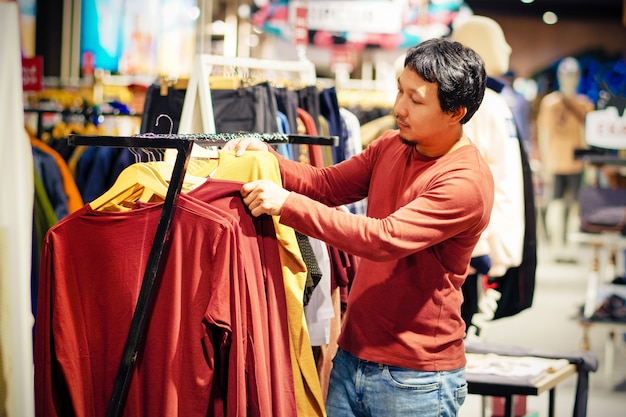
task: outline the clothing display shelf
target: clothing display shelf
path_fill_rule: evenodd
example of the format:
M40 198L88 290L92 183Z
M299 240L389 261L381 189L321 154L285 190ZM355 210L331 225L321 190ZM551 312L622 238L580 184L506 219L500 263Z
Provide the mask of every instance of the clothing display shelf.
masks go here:
M336 146L338 142L338 137L333 137L287 134L265 134L240 132L224 134L161 134L147 133L130 136L91 136L71 134L68 138L69 145L101 146L156 149L175 149L177 154L160 218L152 245L137 302L113 389L111 400L107 412L107 417L121 416L135 366L141 351L152 306L156 296L155 290L158 286L160 264L169 233L175 209L176 200L182 189L183 181L194 144L205 146L220 146L237 137L249 136L256 137L268 143L285 143Z

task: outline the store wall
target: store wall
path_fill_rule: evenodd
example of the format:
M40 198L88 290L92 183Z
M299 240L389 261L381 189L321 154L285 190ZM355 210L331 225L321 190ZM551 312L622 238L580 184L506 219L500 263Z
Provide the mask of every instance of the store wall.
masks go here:
M563 20L554 25L543 24L538 18L520 17L501 15L489 15L501 25L508 41L512 48L511 61L511 67L520 77L528 77L547 68L558 60L569 55L574 55L591 50L603 50L606 54L626 57L626 28L618 18L612 21L588 20Z

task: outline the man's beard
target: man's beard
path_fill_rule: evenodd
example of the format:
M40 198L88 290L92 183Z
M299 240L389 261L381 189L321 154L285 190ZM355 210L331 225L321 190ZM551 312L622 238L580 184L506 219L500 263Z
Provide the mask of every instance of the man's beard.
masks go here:
M402 136L399 136L400 141L405 145L411 147L415 147L416 145L417 144L413 142L408 140Z

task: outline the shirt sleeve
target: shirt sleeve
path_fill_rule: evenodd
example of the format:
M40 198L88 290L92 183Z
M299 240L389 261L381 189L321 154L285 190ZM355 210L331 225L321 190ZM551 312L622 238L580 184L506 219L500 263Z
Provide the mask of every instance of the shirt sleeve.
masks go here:
M385 218L376 218L356 215L328 206L309 197L292 192L283 206L279 222L290 226L306 235L323 240L332 246L349 253L376 261L386 261L399 259L442 242L450 237L457 236L467 230L475 232L480 222L477 217L482 210L476 210L477 205L483 205L484 192L476 182L459 174L450 173L449 181L443 180L428 191L398 209Z

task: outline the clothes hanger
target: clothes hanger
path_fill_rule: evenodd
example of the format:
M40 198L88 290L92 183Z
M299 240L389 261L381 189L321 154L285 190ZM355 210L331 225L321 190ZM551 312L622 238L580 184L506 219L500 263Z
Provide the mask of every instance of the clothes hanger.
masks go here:
M159 79L160 89L160 96L167 96L170 88L178 90L183 90L187 89L189 79L185 78L179 78L163 77Z
M234 90L238 88L242 85L243 81L240 76L232 75L211 75L209 79L209 85L212 90L225 89L230 90Z
M192 175L197 178L202 178L206 179L212 176L212 175L218 167L217 159L220 159L219 158L207 159L198 159L190 162L187 171ZM192 166L191 162L194 162Z
M218 150L213 146L206 147L194 144L190 158L189 163L197 159L218 159L219 155ZM176 151L173 149L166 149L164 155L164 161L168 163L172 163L176 158ZM155 122L155 126L158 126L159 120L162 116L166 118L170 121L170 126L169 135L172 135L173 125L174 124L172 119L169 115L165 114L160 114L157 118Z
M164 201L168 188L168 184L163 178L159 176L155 170L144 164L140 163L134 163L123 170L118 176L114 184L99 197L89 203L92 209L97 210L102 210L108 205L117 205L123 207L127 207L131 204L137 201L147 202L150 201Z
M92 209L100 211L122 211L126 209L131 209L135 202L164 201L169 185L164 178L159 175L157 171L149 166L139 162L135 162L122 170L111 187L100 196L88 204ZM136 156L136 160L139 161L139 157L136 152L129 148Z
M157 158L152 149L141 148L140 151L144 153L148 158L145 162L142 157L137 159L141 162L135 162L144 165L155 172L155 176L162 178L165 182L170 183L173 171L173 164L161 160ZM191 186L200 184L205 179L202 179L188 175L186 175L182 191L190 190Z
M169 183L173 172L174 166L171 161L158 159L152 152L152 150L142 149L148 156L148 162L143 162L144 165L155 171L156 175L162 178ZM206 181L206 177L201 177L190 174L189 167L195 165L195 159L190 159L188 162L188 168L183 179L182 190L184 192L192 189ZM217 150L198 146L199 149L197 151L195 157L205 159L220 158ZM160 118L163 117L167 118L170 122L170 127L169 134L172 135L173 125L173 121L169 115L165 114L160 114L155 121L155 125L158 126Z

